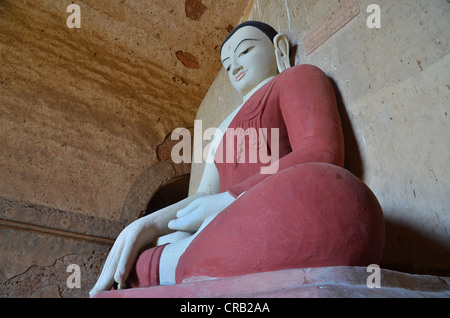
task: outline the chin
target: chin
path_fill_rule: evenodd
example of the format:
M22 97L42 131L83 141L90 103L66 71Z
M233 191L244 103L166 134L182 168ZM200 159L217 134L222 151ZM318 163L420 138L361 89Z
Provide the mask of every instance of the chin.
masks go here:
M250 84L248 83L243 83L239 82L234 85L235 89L241 94L245 96L246 95L250 92L251 92L253 88L257 86L257 85Z
M233 85L233 86L238 93L242 95L246 95L245 91L246 92L247 90L240 85L236 85L237 84Z

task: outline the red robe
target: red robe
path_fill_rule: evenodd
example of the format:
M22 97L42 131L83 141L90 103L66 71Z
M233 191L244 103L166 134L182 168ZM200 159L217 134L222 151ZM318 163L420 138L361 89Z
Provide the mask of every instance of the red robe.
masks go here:
M227 277L251 273L296 268L335 266L366 266L380 262L384 244L384 220L381 208L375 196L367 186L342 167L344 163L344 145L342 129L333 88L329 80L321 70L311 65L302 65L286 70L259 89L244 105L230 124L229 130L248 132L247 140L224 135L215 157L215 161L220 177L220 192L228 191L237 199L214 219L192 242L180 259L176 271L177 284L194 277ZM146 250L138 261L133 287L144 287L139 282L150 281L152 270L159 267L159 257L153 255L162 249ZM256 144L257 149L266 148L272 157L278 152L277 170L270 174L261 174L261 167L269 165L258 156L251 164L249 151ZM273 140L272 129L278 129L278 140ZM259 135L259 128L266 128L267 135Z
M267 137L249 136L250 143L234 138L234 147L229 147L230 138L225 134L215 158L220 178L220 192L228 191L236 197L246 192L217 216L193 241L179 260L176 272L177 284L194 277L227 277L251 273L296 268L336 266L366 266L380 262L384 244L384 220L381 208L375 196L367 186L342 167L344 163L344 140L335 95L330 81L319 68L309 65L302 65L288 69L262 87L247 101L231 123L229 129L239 129L258 132L260 128L267 128ZM278 170L273 174L262 174L260 168L265 165L259 160L255 163L249 163L249 150L252 142L269 149L270 154L274 154L270 132L272 128L279 128L279 155ZM226 155L230 148L233 152L234 161L226 161Z
M249 157L250 143L258 142L258 148L265 147L269 153L273 152L271 148L272 143L271 132L274 128L279 130L279 164L278 171L300 164L310 162L324 162L340 166L344 166L344 141L340 118L333 89L330 82L324 73L316 67L311 65L301 65L286 70L258 90L245 104L230 124L228 130L233 129L237 132L240 127L244 131L250 132L255 131L259 134L261 128L267 128L267 140L260 138L255 142L255 136L247 136L245 143L239 143L239 138L235 138L233 147L225 134L216 154L216 164L220 177L220 192L228 191L236 197L269 176L260 173L261 167L269 165L259 162L252 164ZM226 161L226 150L234 150L234 162L230 163ZM246 157L243 163L239 163L238 154L245 153ZM239 148L245 145L245 151Z

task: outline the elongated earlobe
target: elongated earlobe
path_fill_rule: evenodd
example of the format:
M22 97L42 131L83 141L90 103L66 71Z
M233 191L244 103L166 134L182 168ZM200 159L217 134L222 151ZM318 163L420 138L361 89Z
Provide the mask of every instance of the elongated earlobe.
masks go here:
M288 39L286 35L282 34L278 34L273 40L275 48L276 60L277 60L278 70L280 73L285 70L291 67L290 60L290 44Z

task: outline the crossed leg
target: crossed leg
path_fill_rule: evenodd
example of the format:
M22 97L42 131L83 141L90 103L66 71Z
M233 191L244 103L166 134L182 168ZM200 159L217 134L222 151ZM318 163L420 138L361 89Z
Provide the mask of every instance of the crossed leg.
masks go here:
M282 170L261 182L248 191L215 218L189 245L179 259L176 270L176 282L180 283L189 278L198 277L228 277L258 272L273 271L285 269L336 266L364 266L380 263L384 244L384 217L377 199L370 189L361 181L344 168L324 163L308 163Z
M160 284L174 284L193 277L227 277L257 272L278 270L292 268L302 268L326 266L365 266L380 262L384 244L384 220L381 208L376 198L368 187L348 171L336 166L322 163L308 163L283 170L266 179L248 191L217 216L206 220L195 234L165 246L160 258L159 266Z

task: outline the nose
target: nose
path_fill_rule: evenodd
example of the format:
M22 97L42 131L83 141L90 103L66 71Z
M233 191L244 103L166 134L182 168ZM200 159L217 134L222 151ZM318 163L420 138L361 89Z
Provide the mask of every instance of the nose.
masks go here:
M242 68L242 66L234 60L231 67L231 71L234 76L238 74L238 73Z

